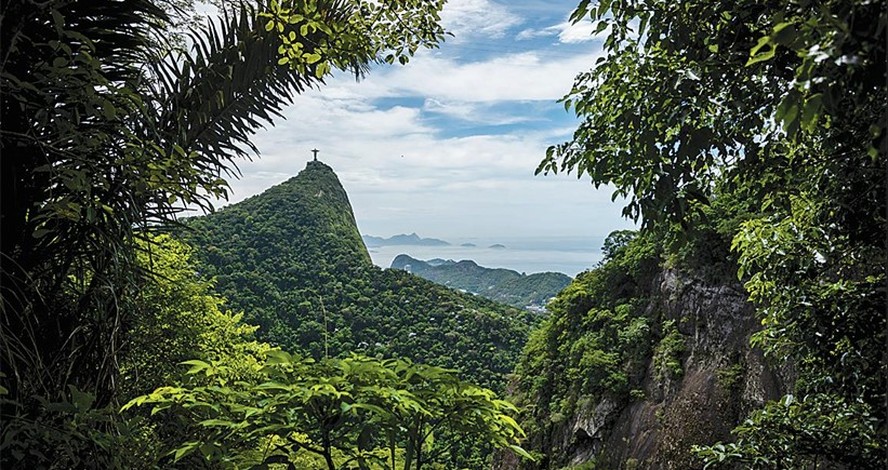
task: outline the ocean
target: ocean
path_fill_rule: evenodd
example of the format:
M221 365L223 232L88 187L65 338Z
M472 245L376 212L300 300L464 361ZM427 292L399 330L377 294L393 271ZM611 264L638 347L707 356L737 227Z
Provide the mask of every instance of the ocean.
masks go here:
M395 257L400 254L406 254L416 259L427 260L435 258L448 259L456 261L471 260L484 267L491 268L505 268L528 274L551 271L564 273L572 277L579 273L594 267L602 258L600 250L604 237L515 237L511 238L481 238L447 239L451 246L421 246L405 245L374 247L368 247L372 260L377 266L388 268ZM505 248L489 248L495 244L504 245ZM473 243L475 247L460 246L465 243Z

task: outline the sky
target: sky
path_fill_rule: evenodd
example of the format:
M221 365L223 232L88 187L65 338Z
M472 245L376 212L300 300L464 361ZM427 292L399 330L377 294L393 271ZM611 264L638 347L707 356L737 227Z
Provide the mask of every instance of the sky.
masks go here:
M334 169L348 193L361 234L381 236L415 232L424 237L451 239L513 237L600 237L633 224L620 216L622 204L611 202L612 188L595 189L587 179L578 180L575 175L533 175L548 146L568 141L579 121L557 101L569 91L576 75L590 67L601 53L601 37L595 37L589 21L570 26L567 20L577 0L450 0L441 18L446 29L453 34L438 49L419 52L406 66L377 66L361 81L341 72L321 88L301 94L283 114L287 117L254 137L261 156L239 165L243 177L231 181L232 193L229 203L245 199L296 175L311 158L311 149L320 149L318 158Z

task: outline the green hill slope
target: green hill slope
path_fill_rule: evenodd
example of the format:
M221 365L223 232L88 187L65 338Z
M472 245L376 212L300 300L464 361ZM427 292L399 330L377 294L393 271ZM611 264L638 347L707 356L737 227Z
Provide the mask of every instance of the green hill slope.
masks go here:
M528 306L542 308L553 297L571 283L571 278L563 273L548 272L525 275L509 269L483 267L471 260L434 262L422 261L401 253L393 260L391 268L408 271L418 276L446 286L471 292L499 302L521 308Z
M369 355L396 356L458 369L479 384L502 390L503 376L513 368L534 318L529 313L474 296L462 294L401 271L383 270L373 266L356 226L348 197L332 169L321 162L311 162L299 175L256 196L208 215L190 220L187 236L196 249L205 273L216 278L218 291L228 299L232 308L244 310L246 320L260 326L259 338L289 349L302 351L318 357L339 355L354 351Z

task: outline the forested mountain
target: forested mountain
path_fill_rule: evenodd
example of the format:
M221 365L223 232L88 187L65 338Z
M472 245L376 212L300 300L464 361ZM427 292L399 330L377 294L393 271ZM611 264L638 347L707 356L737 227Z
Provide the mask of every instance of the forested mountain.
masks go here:
M521 308L529 307L542 308L553 297L571 282L571 278L565 274L552 272L535 273L527 275L503 268L485 268L470 260L462 260L457 262L450 260L436 260L422 261L401 253L392 261L391 268L404 270L437 283L456 289L461 289L503 303Z
M399 270L383 270L373 265L359 235L348 198L332 168L320 162L310 162L299 175L258 195L209 215L189 220L185 236L196 248L204 273L216 278L218 292L229 300L231 308L244 311L248 322L259 326L258 337L275 345L321 357L355 351L368 355L396 356L458 369L480 384L501 389L503 375L511 371L535 316L530 313L457 292Z

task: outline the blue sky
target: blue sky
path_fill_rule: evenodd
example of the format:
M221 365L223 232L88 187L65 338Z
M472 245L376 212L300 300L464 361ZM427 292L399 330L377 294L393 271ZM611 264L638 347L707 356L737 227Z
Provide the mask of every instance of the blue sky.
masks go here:
M569 139L577 120L556 101L570 90L575 75L591 66L600 54L601 40L593 36L591 23L567 24L567 19L576 1L539 1L450 0L443 16L444 26L454 34L439 49L421 52L406 66L377 67L360 83L343 73L329 81L326 87L303 94L284 114L288 118L254 137L262 157L241 164L242 178L231 182L234 203L296 175L311 157L310 148L320 148L319 159L333 167L349 194L362 233L380 236L416 232L425 237L445 238L544 236L596 237L633 225L620 216L621 204L611 202L611 188L595 189L589 182L570 175L532 175L547 147Z

